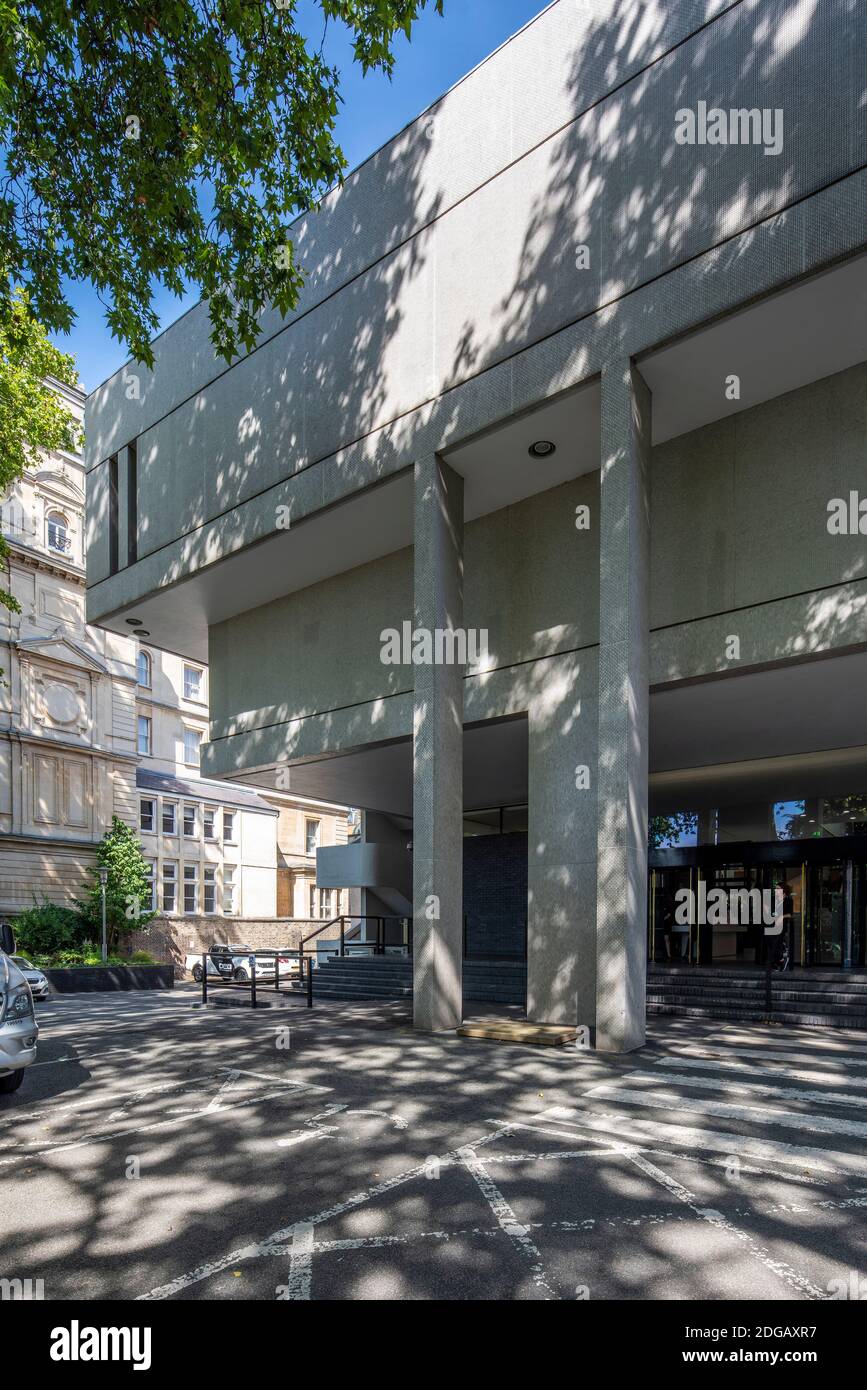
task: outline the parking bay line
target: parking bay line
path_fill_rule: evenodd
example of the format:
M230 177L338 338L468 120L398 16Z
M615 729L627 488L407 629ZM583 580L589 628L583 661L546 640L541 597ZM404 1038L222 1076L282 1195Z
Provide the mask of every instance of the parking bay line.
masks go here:
M660 1168L638 1146L618 1142L597 1150L600 1157L616 1153L623 1157L691 1210L702 1220L722 1231L740 1243L748 1255L790 1287L796 1289L810 1299L818 1300L827 1298L827 1293L811 1283L809 1279L787 1263L776 1258L747 1232L740 1229L719 1210L702 1205L696 1195ZM544 1133L553 1133L528 1124L517 1127ZM490 1161L497 1163L497 1156L493 1153Z
M259 1241L229 1252L226 1256L199 1266L188 1273L138 1296L136 1301L163 1300L238 1264L281 1253L284 1246L293 1239L295 1231L305 1226L319 1226L396 1189L418 1178L427 1177L428 1165L426 1160L381 1181L372 1188L363 1190L315 1214L294 1222ZM499 1125L495 1131L473 1142L473 1150L485 1146L510 1133L515 1126L511 1123ZM443 1167L461 1164L459 1150L453 1150L441 1156L439 1164Z
M192 1092L213 1079L222 1071L228 1071L232 1079L242 1075L266 1081L270 1084L279 1081L283 1084L298 1087L308 1083L238 1068L231 1068L227 1065L218 1067L217 1073L207 1073L202 1076L185 1076L175 1081L161 1080L149 1086L138 1088L124 1096L105 1096L100 1092L81 1101L58 1105L41 1110L26 1112L15 1112L17 1122L35 1122L64 1114L78 1114L90 1109L105 1108L114 1104L116 1108L110 1118L119 1115L130 1105L146 1099L155 1094L160 1094L186 1087ZM226 1088L229 1077L223 1080L221 1091ZM214 1096L208 1108L216 1108ZM6 1150L0 1150L1 1157Z
M558 1297L545 1278L541 1253L533 1241L526 1226L519 1221L514 1211L471 1146L464 1146L458 1152L465 1167L475 1181L500 1227L516 1248L529 1262L532 1281L542 1298L553 1299Z
M312 1253L316 1255L370 1249L385 1249L427 1242L443 1243L458 1239L499 1237L502 1233L502 1226L491 1227L468 1227L451 1230L430 1230L397 1234L364 1236L314 1240ZM662 1226L674 1220L683 1221L690 1219L673 1209L624 1216L589 1217L574 1220L534 1221L523 1223L527 1231L585 1233L624 1228L630 1229L645 1225ZM770 1206L735 1211L734 1216L749 1220L782 1212L809 1216L815 1211L848 1210L867 1206L867 1197L822 1200L809 1204L774 1204ZM616 1147L603 1149L598 1148L556 1154L548 1151L507 1155L498 1154L492 1161L499 1165L505 1163L532 1163L555 1157L564 1158L595 1156L620 1152ZM292 1250L284 1244L272 1247L267 1253L276 1256L284 1256ZM684 1157L676 1154L663 1154L662 1157Z
M788 1080L833 1086L844 1084L849 1087L867 1088L867 1077L853 1076L824 1071L813 1071L757 1066L747 1061L725 1060L715 1060L678 1054L674 1057L663 1057L656 1059L656 1064L661 1070L667 1067L676 1067L681 1071L720 1071L737 1081L737 1073L743 1073L746 1079L757 1077L772 1080Z
M281 1090L261 1093L215 1109L204 1107L189 1110L146 1125L113 1132L98 1131L78 1139L47 1145L37 1149L21 1150L8 1157L0 1158L0 1166L4 1167L17 1162L28 1161L50 1154L114 1141L121 1138L143 1134L205 1116L211 1118L220 1117L236 1110L291 1094L297 1096L307 1094L327 1092L331 1088L305 1083L283 1082Z
M650 1072L635 1070L626 1074L627 1082L671 1083L693 1088L720 1091L733 1091L741 1088L744 1099L758 1098L779 1099L826 1105L836 1105L860 1108L867 1107L867 1096L824 1090L804 1089L800 1087L769 1084L760 1080L753 1081L752 1076L728 1075L724 1077L711 1077L661 1069ZM591 1089L586 1095L594 1094Z
M775 1050L785 1045L786 1039L775 1034L772 1045L764 1047L740 1045L741 1041L748 1042L741 1033L737 1039L704 1039L672 1044L668 1055L678 1055L676 1048L685 1047L687 1056L700 1052L719 1056L721 1052L728 1056L742 1056L790 1062L802 1060L808 1064L839 1059L852 1066L867 1067L867 1046L849 1042L835 1047L819 1046L819 1038L811 1039L801 1037L791 1040L793 1045L787 1050Z
M577 1131L589 1131L601 1136L599 1142L610 1144L626 1138L648 1149L666 1146L689 1150L707 1151L764 1162L799 1163L803 1170L818 1169L824 1172L861 1178L867 1177L867 1160L859 1154L813 1148L781 1141L756 1139L740 1133L697 1129L678 1124L639 1119L620 1112L579 1113L562 1107L553 1107L536 1115L535 1119L544 1124L516 1123L513 1127L573 1141L587 1136ZM555 1123L570 1124L574 1129L560 1131L543 1127ZM499 1124L498 1120L490 1119L488 1123Z
M751 1258L755 1260L790 1287L798 1290L809 1298L820 1301L829 1295L811 1283L808 1278L783 1261L776 1259L750 1235L736 1226L718 1210L701 1206L695 1194L667 1174L638 1150L624 1145L620 1151L627 1160L694 1212L698 1217L714 1227L723 1231L741 1244Z
M795 1129L805 1133L818 1133L862 1138L867 1137L867 1122L835 1117L787 1111L768 1106L750 1106L721 1101L708 1101L685 1096L677 1090L635 1090L617 1083L604 1083L587 1090L585 1099L606 1100L641 1108L662 1109L669 1111L688 1111L700 1116L737 1120L749 1123Z

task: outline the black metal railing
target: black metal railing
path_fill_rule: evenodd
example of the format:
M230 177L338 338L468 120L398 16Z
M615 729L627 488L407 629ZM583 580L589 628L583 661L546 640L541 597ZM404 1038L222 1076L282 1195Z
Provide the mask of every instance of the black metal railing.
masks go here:
M288 993L298 994L304 988L306 976L306 1002L308 1009L313 1007L313 977L312 960L308 959L305 973L305 959L300 948L287 948L263 949L250 953L244 957L249 969L240 967L231 973L221 973L217 968L216 958L208 951L202 952L202 1004L207 1006L209 990L249 991L251 1008L258 1008L260 990L264 991L271 984L275 993L281 994L281 984L289 987ZM270 972L259 974L257 964L259 958L274 961L273 982L270 978ZM288 959L290 968L281 978L281 964ZM290 966L293 958L297 958L297 968L294 972ZM214 967L214 974L207 973L209 960ZM292 988L297 984L301 989Z

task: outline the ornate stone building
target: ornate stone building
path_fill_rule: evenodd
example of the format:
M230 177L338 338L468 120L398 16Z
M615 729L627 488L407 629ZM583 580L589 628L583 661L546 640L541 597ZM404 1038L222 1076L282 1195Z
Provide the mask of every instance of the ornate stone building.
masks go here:
M130 663L130 639L85 624L84 488L82 459L59 452L45 456L37 468L29 471L2 505L2 529L9 546L4 585L20 603L19 614L0 609L0 663L4 679L0 692L0 910L7 912L26 906L44 893L60 902L81 888L94 845L114 813L130 820L134 813L137 756L135 738L136 702L135 665ZM83 392L52 382L78 420L83 416Z
M308 917L339 910L340 896L315 886L315 848L346 841L346 813L337 807L303 803L276 791L269 800L235 783L208 781L199 776L200 745L208 732L208 667L152 645L141 623L119 634L85 623L84 466L80 456L49 454L19 482L2 505L2 530L9 547L3 582L21 606L17 614L0 607L0 911L10 915L45 897L63 903L81 892L99 840L115 814L137 829L153 873L153 907L169 916ZM84 392L51 382L78 420L83 416Z

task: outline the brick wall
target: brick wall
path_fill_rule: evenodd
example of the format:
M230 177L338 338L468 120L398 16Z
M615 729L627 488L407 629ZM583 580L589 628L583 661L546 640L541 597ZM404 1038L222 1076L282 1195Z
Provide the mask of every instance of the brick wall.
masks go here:
M464 837L463 871L464 912L467 919L467 952L468 956L504 955L524 957L525 951L525 925L527 916L528 866L528 837L523 831L500 835L496 834Z
M203 916L157 917L129 938L129 951L143 950L151 954L157 962L174 965L176 978L184 978L184 958L188 953L204 951L214 944L243 943L255 949L269 949L281 946L297 947L301 938L314 930L314 925L285 918L250 919Z

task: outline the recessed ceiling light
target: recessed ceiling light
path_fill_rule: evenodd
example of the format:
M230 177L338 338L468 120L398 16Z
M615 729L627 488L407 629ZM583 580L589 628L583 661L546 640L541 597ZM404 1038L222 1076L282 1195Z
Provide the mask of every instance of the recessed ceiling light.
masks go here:
M528 450L530 456L536 458L548 458L556 452L556 445L552 442L548 440L540 440L533 443Z
M142 625L142 620L138 618L129 618L125 620L127 624L134 627Z
M141 638L144 637L149 637L151 633L142 628L138 628L135 634L136 635Z

